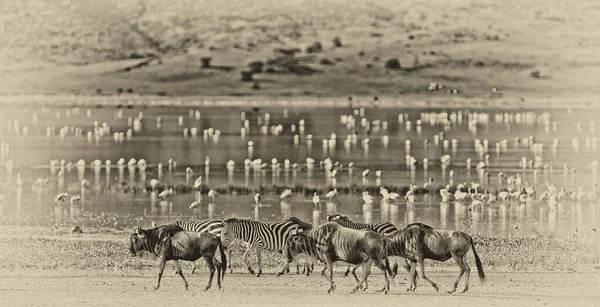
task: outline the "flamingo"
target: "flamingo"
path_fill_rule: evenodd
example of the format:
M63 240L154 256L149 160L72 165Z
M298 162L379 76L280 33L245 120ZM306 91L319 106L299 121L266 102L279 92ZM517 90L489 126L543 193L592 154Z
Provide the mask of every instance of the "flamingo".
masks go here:
M192 209L198 208L200 207L200 203L201 202L195 201L191 203L189 207L190 211Z
M314 192L312 200L313 204L317 207L320 206L320 199L317 193L318 192Z
M55 196L54 201L57 202L63 202L65 201L67 196L68 196L68 193L64 192L62 193L60 193Z
M487 195L488 197L486 203L489 204L496 202L497 198L495 194L490 192L488 192Z
M337 189L335 189L333 190L328 192L325 196L326 197L331 201L331 199L337 195L338 194Z
M259 206L260 204L261 199L261 195L257 192L258 193L255 193L253 197L254 197L254 199L256 206Z
M171 188L167 189L169 190L165 190L158 194L158 196L164 199L172 195L173 195L173 189Z
M476 208L483 205L483 202L479 200L473 200L471 204L466 208L470 211L474 208Z
M429 177L428 181L424 183L423 188L425 189L429 189L431 186L433 182L433 178L431 177Z
M208 198L209 196L212 200L212 202L214 202L216 197L218 194L214 189L210 189L208 193Z
M292 195L292 190L290 189L285 189L280 196L280 199L284 199Z
M365 204L369 205L373 203L373 199L371 195L367 194L369 193L365 191L366 192L363 192L362 198Z
M366 169L362 172L362 176L365 177L367 177L368 176L370 171L368 170L370 169Z
M73 205L74 205L74 204L76 201L80 201L81 200L81 196L79 195L75 195L71 197L70 200L70 204Z

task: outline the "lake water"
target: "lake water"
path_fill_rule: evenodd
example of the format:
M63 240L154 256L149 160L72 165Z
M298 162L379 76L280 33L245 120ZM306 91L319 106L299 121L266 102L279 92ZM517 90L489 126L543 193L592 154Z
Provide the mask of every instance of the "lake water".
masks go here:
M0 205L3 223L26 225L70 225L124 227L140 224L147 226L151 220L159 223L183 217L247 217L267 221L277 221L293 215L316 224L322 223L327 215L338 211L357 221L390 221L400 227L416 220L438 227L457 229L485 235L516 236L554 233L564 235L575 234L591 242L598 242L597 199L581 201L561 200L555 209L537 201L546 181L572 192L582 186L588 194L596 183L597 171L590 163L598 159L596 118L600 118L597 111L581 110L504 110L412 109L368 108L363 111L349 108L297 108L271 107L258 109L235 107L161 107L122 109L111 107L85 108L41 108L3 107L0 116L0 140L9 144L0 157L0 191L6 199ZM513 176L536 188L537 195L522 203L516 200L505 203L499 201L475 210L469 210L470 201L442 203L438 190L448 184L479 183L483 189L495 192L506 188L506 178ZM380 184L392 191L405 191L410 183L422 186L429 178L433 179L432 192L418 194L414 203L407 204L402 196L392 204L382 203L380 193L371 193L375 199L372 206L364 206L360 192L366 188L373 192ZM176 186L177 193L165 200L153 198L146 190L150 180L159 178L157 166L163 164L160 186ZM84 202L73 206L57 206L53 197L58 193L81 194L80 183L84 177L90 181L90 188L84 191ZM342 164L334 182L340 194L330 201L324 195L334 184L319 162L327 158ZM52 159L75 163L81 159L85 161L85 170L65 168L63 180L49 168ZM199 175L204 183L200 208L191 210L187 207L196 197L196 190L188 191ZM121 158L147 161L143 176L137 167L133 176L126 164L119 169L116 162ZM243 167L246 159L261 159L265 166L258 169ZM94 131L95 123L98 127L111 126L102 137L87 136L88 131ZM282 202L278 195L284 187L294 187L294 195ZM254 208L253 191L261 191L263 206L257 212ZM322 202L321 209L315 209L311 201L313 190L319 191ZM17 201L17 173L22 177L22 201ZM213 202L206 194L211 187L221 192ZM487 150L476 151L475 139L488 143ZM296 170L283 166L286 159L299 164ZM443 167L440 158L446 154L452 156L448 165ZM414 168L406 164L407 153L417 161ZM221 133L218 138L203 133L210 128ZM101 168L95 170L91 164L96 158L102 162ZM307 167L307 157L315 160L314 168ZM112 161L109 175L104 165L107 159ZM231 159L236 166L229 171L226 165ZM123 132L123 140L115 139L115 132ZM176 166L169 171L169 159L176 161ZM48 184L35 184L37 179L48 180ZM487 162L484 169L476 168L479 162ZM524 140L531 137L540 148ZM355 142L344 140L355 133ZM280 166L272 167L272 158L276 159ZM352 172L347 167L349 162L355 163ZM500 172L506 175L501 183L498 178ZM366 168L370 171L366 178L361 175ZM248 146L249 140L254 143L252 153ZM375 177L376 170L383 172L380 178ZM336 141L330 141L332 132L336 134ZM206 173L206 157L211 159ZM425 170L423 158L429 159ZM240 135L245 126L247 135ZM519 165L524 157L526 166Z

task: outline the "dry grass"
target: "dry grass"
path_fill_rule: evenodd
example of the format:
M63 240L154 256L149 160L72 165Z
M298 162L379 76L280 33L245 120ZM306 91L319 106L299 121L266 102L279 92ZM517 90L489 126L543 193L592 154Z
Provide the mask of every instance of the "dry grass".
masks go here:
M256 1L251 5L239 0L216 4L209 1L185 1L169 4L154 0L119 3L109 0L91 6L89 1L15 1L4 1L2 48L4 56L0 87L2 93L95 93L97 88L106 93L115 93L117 88L132 88L139 93L165 92L172 95L238 96L243 95L279 96L389 96L414 95L447 97L445 91L427 92L428 82L437 82L459 90L459 95L490 98L490 87L497 86L503 95L518 98L525 94L539 97L576 96L584 99L598 94L595 84L600 71L595 55L600 41L596 16L600 8L592 2L576 4L566 1L478 1L472 0L432 2L419 0L403 1L320 1L312 0ZM323 43L324 51L316 54L317 61L308 65L324 72L309 76L260 74L255 76L261 84L261 90L252 90L250 84L240 82L240 73L250 61L274 58L273 48L298 48L303 49L316 41ZM115 72L140 60L125 60L132 55L161 55L163 63L121 73ZM214 65L233 66L234 71L200 70L199 58L211 55ZM383 67L385 59L398 58L404 69L390 71ZM320 65L318 59L341 59L334 65ZM332 40L339 36L344 46L334 49ZM530 77L533 70L540 71L539 79ZM92 21L82 21L93 12ZM82 66L64 63L88 63Z

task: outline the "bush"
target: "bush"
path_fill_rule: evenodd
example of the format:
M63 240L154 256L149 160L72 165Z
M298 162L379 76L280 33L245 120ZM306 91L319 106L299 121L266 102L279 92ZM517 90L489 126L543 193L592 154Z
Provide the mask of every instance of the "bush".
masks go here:
M135 93L133 92L135 91L131 88L127 88L126 92L129 94Z
M249 82L253 81L253 72L251 71L241 71L241 81L244 82Z
M265 63L261 61L253 61L248 64L249 69L254 73L262 73Z
M335 62L327 58L323 58L318 62L322 65L335 65Z
M260 84L257 82L255 82L252 87L253 90L259 90L260 88Z
M317 53L322 51L323 50L322 45L320 42L316 42L306 48L306 53Z
M211 57L202 57L200 58L201 64L201 68L207 68L211 67L211 63L212 59Z
M400 69L401 67L399 60L396 58L391 58L387 60L386 59L384 66L387 69Z
M540 79L541 77L541 72L538 70L533 70L532 72L531 70L530 76L533 78Z
M335 37L333 40L333 43L334 47L339 48L337 47L342 47L343 45L339 37Z
M118 88L117 90L117 94L123 94L124 91L123 88Z

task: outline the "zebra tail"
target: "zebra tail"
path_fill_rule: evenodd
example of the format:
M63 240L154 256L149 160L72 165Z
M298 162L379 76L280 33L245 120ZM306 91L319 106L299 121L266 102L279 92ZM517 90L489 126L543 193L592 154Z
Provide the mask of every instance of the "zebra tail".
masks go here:
M226 272L227 270L227 258L224 251L223 244L220 238L218 237L217 236L217 241L219 248L219 249L221 256L222 278L223 281Z

